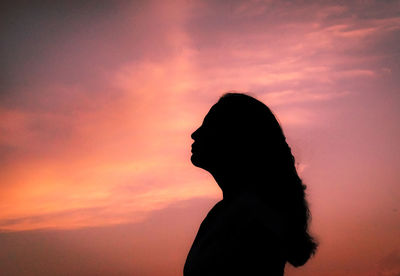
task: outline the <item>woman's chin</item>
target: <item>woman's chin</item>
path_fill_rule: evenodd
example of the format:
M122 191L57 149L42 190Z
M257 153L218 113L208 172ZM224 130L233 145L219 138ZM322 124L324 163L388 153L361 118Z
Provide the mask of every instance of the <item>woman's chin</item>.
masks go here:
M190 158L193 165L197 166L198 162L198 160L195 154L193 153L192 152L191 158Z
M192 153L191 160L192 164L197 167L203 168L203 164L201 163L204 163L200 161L202 160L197 157L199 156L194 153Z

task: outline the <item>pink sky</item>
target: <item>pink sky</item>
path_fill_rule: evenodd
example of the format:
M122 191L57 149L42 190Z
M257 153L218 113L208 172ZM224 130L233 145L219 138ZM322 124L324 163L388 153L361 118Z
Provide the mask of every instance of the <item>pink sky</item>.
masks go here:
M205 114L222 93L233 90L250 93L269 105L280 121L298 163L298 169L307 186L312 215L312 231L321 243L317 255L301 269L294 269L287 265L287 275L365 275L394 276L400 274L400 146L400 90L399 60L400 30L400 1L328 1L322 2L282 1L89 1L84 4L28 3L23 5L11 4L3 10L4 25L0 54L2 58L0 106L0 181L0 270L9 275L180 275L186 255L202 218L222 195L210 175L190 164L190 134L200 125Z

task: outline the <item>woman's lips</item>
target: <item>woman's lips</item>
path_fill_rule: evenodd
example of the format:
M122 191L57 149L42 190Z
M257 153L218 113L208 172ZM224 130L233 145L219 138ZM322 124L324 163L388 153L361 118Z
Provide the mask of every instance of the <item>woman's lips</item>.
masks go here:
M193 143L191 147L191 152L197 151L198 145L197 145Z

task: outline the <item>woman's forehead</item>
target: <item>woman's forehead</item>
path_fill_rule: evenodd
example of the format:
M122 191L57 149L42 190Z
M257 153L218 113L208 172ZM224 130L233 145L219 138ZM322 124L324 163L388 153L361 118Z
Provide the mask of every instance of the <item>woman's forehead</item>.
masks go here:
M221 116L222 115L217 105L218 104L214 104L210 109L208 113L206 115L204 119L204 122L217 121Z

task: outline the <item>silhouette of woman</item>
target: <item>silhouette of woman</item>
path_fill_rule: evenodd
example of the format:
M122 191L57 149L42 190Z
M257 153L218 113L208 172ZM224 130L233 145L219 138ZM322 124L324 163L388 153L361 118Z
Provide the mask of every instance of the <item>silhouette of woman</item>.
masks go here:
M223 192L223 199L214 206L203 221L187 257L184 269L184 276L243 275L283 275L286 261L296 267L304 264L315 252L317 244L307 231L310 215L305 195L305 188L296 171L295 162L278 121L268 107L251 96L239 93L227 93L212 107L204 119L203 123L191 136L193 140L191 161L194 165L210 172Z

